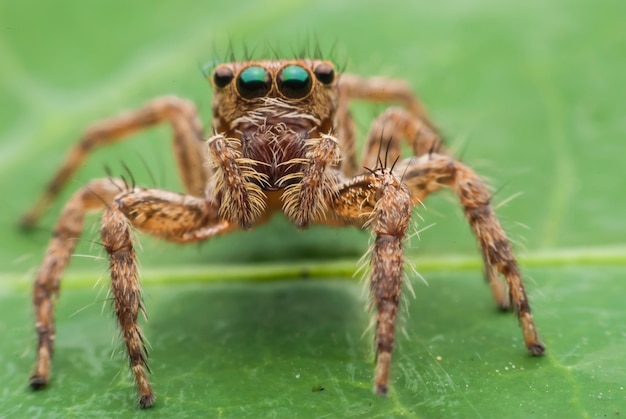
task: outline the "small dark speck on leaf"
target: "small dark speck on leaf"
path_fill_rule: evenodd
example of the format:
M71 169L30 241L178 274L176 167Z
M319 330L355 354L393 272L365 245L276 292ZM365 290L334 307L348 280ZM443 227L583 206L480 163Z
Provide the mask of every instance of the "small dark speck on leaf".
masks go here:
M317 385L312 387L312 392L321 392L325 390L326 389L322 386Z

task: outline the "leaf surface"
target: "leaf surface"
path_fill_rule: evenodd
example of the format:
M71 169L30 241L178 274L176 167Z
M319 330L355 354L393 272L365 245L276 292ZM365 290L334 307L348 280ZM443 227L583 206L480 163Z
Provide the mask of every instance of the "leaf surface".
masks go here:
M528 357L514 316L497 314L482 278L474 242L453 197L445 193L428 200L415 217L417 234L407 244L407 254L427 283L410 274L416 297L404 300L403 328L394 356L391 397L383 399L371 395L372 357L362 285L351 277L370 239L367 232L319 228L300 233L280 217L250 232L237 232L201 245L182 248L141 237L140 255L149 321L144 326L150 343L157 416L292 417L613 417L626 410L626 338L623 277L626 272L623 157L626 153L624 109L626 62L625 2L531 1L515 5L491 0L424 3L409 1L390 2L278 1L270 5L255 1L166 3L109 1L99 3L60 1L0 2L0 189L2 193L0 251L0 417L49 417L138 416L134 391L107 298L106 261L98 243L97 217L92 217L67 276L57 310L57 344L50 388L31 394L26 385L35 351L29 285L62 205L73 191L90 179L105 176L105 166L120 175L127 164L138 184L180 190L166 126L151 130L93 154L33 233L20 232L15 223L33 201L88 124L166 93L193 99L208 127L211 110L210 89L197 64L226 56L230 37L241 59L242 43L260 56L268 43L285 57L313 42L349 72L405 78L413 85L459 156L488 179L495 190L494 204L520 256L535 317L548 350L546 358ZM357 104L354 109L360 138L383 105Z

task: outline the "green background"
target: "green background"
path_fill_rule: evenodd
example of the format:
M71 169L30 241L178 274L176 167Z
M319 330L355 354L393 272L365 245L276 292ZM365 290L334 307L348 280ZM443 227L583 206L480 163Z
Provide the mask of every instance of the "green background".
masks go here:
M626 336L623 275L626 271L624 201L626 32L623 28L626 6L623 1L548 1L506 2L491 0L434 2L318 1L236 2L0 1L0 337L0 417L216 416L231 417L614 417L626 411ZM65 281L57 313L57 345L50 388L33 394L26 387L35 351L29 286L63 202L86 180L104 175L106 165L119 174L127 163L140 184L180 190L170 151L169 128L162 127L137 135L133 140L96 152L34 232L22 233L15 224L63 159L64 153L89 123L167 93L195 100L208 126L211 101L210 89L198 65L224 55L230 44L262 53L272 47L286 56L315 41L348 72L405 78L414 86L457 154L491 182L498 211L520 257L537 324L549 351L543 359L527 357L514 316L497 314L482 278L476 246L452 195L433 196L415 218L418 229L431 226L408 243L410 259L427 283L410 274L417 298L407 298L394 358L391 397L384 399L371 395L372 357L363 285L351 277L370 237L365 232L316 228L301 233L280 218L251 232L240 232L186 249L141 237L140 256L149 322L144 326L150 343L156 405L150 412L139 412L107 297L106 262L98 242L97 217L87 229ZM354 107L361 136L383 105Z

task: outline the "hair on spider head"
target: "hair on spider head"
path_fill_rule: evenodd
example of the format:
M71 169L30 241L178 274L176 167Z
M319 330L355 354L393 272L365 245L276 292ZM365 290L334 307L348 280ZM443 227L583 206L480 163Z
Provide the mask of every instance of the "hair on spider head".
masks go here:
M222 62L216 59L215 59L204 63L198 62L198 67L203 76L208 79L211 75L213 71L213 70Z
M243 41L236 41L231 37L225 42L226 46L225 49L219 48L215 40L212 49L211 59L205 60L200 60L198 65L201 72L205 78L210 77L213 70L218 64L222 63L259 60L264 59L273 59L277 60L290 58L295 60L304 59L327 60L333 62L339 73L343 72L346 66L346 58L340 58L337 49L338 43L336 39L331 43L329 48L324 48L319 38L316 34L310 33L303 37L294 41L296 46L288 46L289 52L285 52L285 47L281 47L279 42L273 42L269 40L261 40L252 46L248 43Z

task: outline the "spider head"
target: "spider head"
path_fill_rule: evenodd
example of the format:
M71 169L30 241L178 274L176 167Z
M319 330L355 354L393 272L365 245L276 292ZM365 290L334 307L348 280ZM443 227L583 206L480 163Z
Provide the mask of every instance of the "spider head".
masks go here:
M216 65L210 76L210 80L214 89L213 113L215 130L236 137L238 133L250 131L253 127L283 124L297 131L322 132L329 132L332 127L336 101L336 93L335 89L336 77L334 66L331 62L318 60L269 60L265 61L234 62Z

